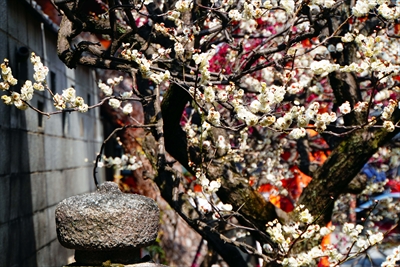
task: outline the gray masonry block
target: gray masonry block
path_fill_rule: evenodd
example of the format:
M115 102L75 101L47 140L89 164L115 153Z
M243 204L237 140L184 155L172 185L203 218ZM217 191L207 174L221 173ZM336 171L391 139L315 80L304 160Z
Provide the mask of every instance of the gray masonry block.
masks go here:
M50 265L51 251L50 244L38 250L36 254L36 258L37 266L57 266L55 265Z
M27 152L29 160L29 168L31 172L33 172L44 171L46 166L44 161L47 160L45 156L44 144L45 136L41 134L32 133L28 133L28 146L29 148Z
M43 173L34 173L30 175L31 192L32 206L32 212L35 212L39 210L42 210L47 207L48 203L47 202L47 192L46 179L46 175Z
M39 266L41 265L37 265L37 257L36 253L33 254L28 257L28 258L23 260L20 266Z
M88 166L88 162L84 159L88 159L87 143L89 142L82 140L75 140L77 139L69 141L70 145L68 151L66 151L65 156L66 157L65 161L68 162L68 166L74 167L83 166Z
M1 128L0 129L0 176L6 174L10 173L11 154L10 138L10 134L9 130Z
M46 180L47 192L47 199L48 205L52 206L56 204L67 197L67 193L65 189L67 181L65 179L62 171L50 171L45 173Z
M42 210L35 213L34 212L33 219L34 230L35 236L35 240L36 248L39 248L44 246L50 242L51 241L50 236L51 236L49 232L49 222L48 213L46 210Z
M24 111L21 111L25 113L26 127L27 131L33 132L37 132L38 130L38 113L35 111L31 109L28 109ZM35 98L30 102L32 105L37 107L37 102L36 97L37 99L36 95Z
M7 32L8 24L8 12L4 12L7 10L8 10L8 1L0 1L0 10L3 11L1 16L0 17L0 30ZM7 40L5 39L0 39L3 40Z
M2 102L1 101L0 110L0 114L2 114L2 116L0 116L0 124L2 129L8 129L10 126L10 117L11 109L14 108L14 107L6 105ZM8 96L7 92L0 91L0 97L7 94ZM1 41L0 43L0 50L1 48ZM2 62L2 60L0 57L0 61ZM0 34L0 39L1 37L1 32Z
M3 13L1 17L0 15L0 40L4 40L1 42L0 43L0 62L2 63L4 59L9 57L8 52L8 42L5 40L8 40L8 35L2 31L1 32L2 27L7 27L7 22L3 23L3 19L7 18L7 14L5 14ZM3 5L5 5L4 1L0 1L0 10L2 10L1 7Z
M52 240L57 240L56 228L55 217L55 213L56 205L49 207L46 210L49 221L48 225L49 239Z
M20 41L22 43L27 43L27 34L26 27L21 27L21 23L23 25L27 25L32 18L30 15L28 18L25 8L21 8L21 3L18 1L7 1L9 5L8 10L8 32L13 34L13 37Z
M10 161L11 173L25 173L30 171L29 160L29 152L28 133L23 130L10 130L10 148L12 149L12 153L10 150Z
M9 221L10 213L10 203L11 199L10 188L10 176L0 176L0 194L1 198L0 205L0 225ZM2 233L1 232L0 235L0 239L2 235ZM2 266L1 263L0 266Z
M20 217L17 221L19 225L17 225L18 231L20 231L19 236L19 241L18 239L20 254L20 259L24 260L30 258L36 251L38 247L35 244L36 234L34 231L35 227L34 226L34 220L32 216L28 215L29 216ZM9 223L12 224L12 222Z
M48 59L48 64L52 66L52 67L57 64L63 64L59 58L57 54L57 33L47 28L45 28L45 34L46 46L47 50L46 51Z
M0 253L0 266L9 266L8 263L9 259L8 261L9 256L7 252L9 240L9 225L7 224L0 224L0 251L2 251L2 253Z
M61 245L57 239L50 243L50 260L48 266L63 266L67 264L67 260L72 258L73 259L74 254L74 250L65 248Z
M51 118L44 117L44 125L45 125L44 129L44 133L50 135L54 135L62 137L63 133L62 122L62 116L61 114L57 114L50 117ZM54 107L51 101L47 100L45 104L46 110L46 111L50 111Z
M27 35L28 39L26 45L30 48L30 52L34 52L39 55L43 54L42 53L43 48L41 36L41 32L40 23L36 21L32 20L32 22L27 24ZM30 67L31 66L33 64L29 63Z
M66 189L68 196L73 196L85 193L90 192L90 184L93 183L92 180L91 176L88 176L88 168L80 168L78 169L77 169L65 171L65 179L67 180L67 184Z
M44 160L46 165L46 170L56 170L68 167L63 160L64 154L68 148L68 146L63 146L63 139L58 137L50 136L46 136L44 140L45 146L45 156Z
M10 177L10 221L21 217L27 216L32 214L32 206L31 191L30 174L11 174Z
M10 106L10 128L15 129L21 129L26 130L26 123L25 116L25 112L22 112L16 108L12 106Z
M35 253L36 249L35 244L35 237L33 227L33 221L31 216L27 216L25 217L21 217L8 223L9 227L8 238L8 242L6 245L6 250L1 253L8 253L9 258L7 266L24 266L23 261L28 258Z

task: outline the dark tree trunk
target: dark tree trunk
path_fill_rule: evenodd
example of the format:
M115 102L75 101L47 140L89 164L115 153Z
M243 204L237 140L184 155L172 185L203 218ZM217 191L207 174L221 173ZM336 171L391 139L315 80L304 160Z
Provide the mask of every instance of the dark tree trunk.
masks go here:
M361 129L351 133L344 139L340 143L332 152L329 157L321 167L314 172L312 180L302 193L299 203L305 205L314 216L321 216L318 222L324 225L330 221L334 202L342 193L346 192L349 184L380 146L384 145L387 142L395 135L397 131L390 133L382 129L377 130L365 129ZM397 119L399 114L396 114Z

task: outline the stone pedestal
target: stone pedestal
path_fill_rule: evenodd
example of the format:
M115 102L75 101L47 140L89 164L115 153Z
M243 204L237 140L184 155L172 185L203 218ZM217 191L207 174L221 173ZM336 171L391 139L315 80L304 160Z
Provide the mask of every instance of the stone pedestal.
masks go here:
M125 194L120 191L117 184L111 182L107 182L99 186L97 192L71 197L60 202L56 209L56 219L57 235L60 242L65 248L75 249L75 259L77 262L72 266L89 265L101 265L108 260L112 263L131 264L136 267L150 267L163 266L158 264L148 263L140 263L140 248L145 247L153 243L157 236L159 220L159 210L155 202L151 199L140 195L132 194Z

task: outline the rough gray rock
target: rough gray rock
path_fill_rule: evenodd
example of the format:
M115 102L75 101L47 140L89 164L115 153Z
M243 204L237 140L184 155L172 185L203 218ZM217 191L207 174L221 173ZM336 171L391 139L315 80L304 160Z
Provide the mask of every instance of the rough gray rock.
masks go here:
M118 255L118 262L123 262L124 260L122 255L126 254L126 258L125 262L130 262L138 256L137 252L139 248L147 246L154 242L157 236L159 220L159 210L156 203L151 199L140 195L132 194L125 194L120 191L117 184L110 182L106 182L98 187L100 188L96 192L72 197L66 199L59 203L56 209L56 219L57 235L60 242L64 247L76 250L76 261L81 262L94 263L98 257L97 262L104 261L101 251L109 251L106 260L113 255Z

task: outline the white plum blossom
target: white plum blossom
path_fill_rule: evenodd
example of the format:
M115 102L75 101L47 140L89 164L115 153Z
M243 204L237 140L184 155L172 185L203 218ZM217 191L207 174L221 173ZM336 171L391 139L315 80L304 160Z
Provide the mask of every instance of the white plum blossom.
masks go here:
M259 124L262 126L267 127L275 123L276 119L276 117L274 116L267 116L265 117L264 117L260 120Z
M376 2L375 1L365 0L357 0L356 4L355 5L352 9L352 12L354 16L358 17L362 17L367 15L372 7L371 8L371 4L375 4L376 6Z
M306 130L303 128L296 128L292 130L289 134L290 137L296 139L298 139L304 137L306 134Z
M213 124L219 126L220 124L220 113L213 108L212 107L209 111L207 118L208 121Z
M66 108L66 104L64 99L61 94L60 96L58 93L53 96L54 105L57 110L62 110Z
M31 62L34 66L34 70L35 72L33 75L34 80L39 83L40 83L44 82L49 71L49 69L45 66L42 63L40 57L36 56L37 55L33 52L32 51L31 58Z
M242 18L242 14L237 10L235 9L231 9L233 10L230 10L228 14L229 18L230 18L234 21L240 21Z
M117 99L110 99L108 102L111 107L115 109L119 108L121 104L121 103L122 102Z
M177 41L174 45L174 49L176 56L176 57L180 58L179 57L183 56L183 55L185 51L185 50L182 44L178 42Z
M385 2L378 7L378 13L383 17L388 20L392 20L395 19L395 14L394 10L389 7Z
M175 6L176 10L183 13L184 12L188 11L192 8L193 4L194 3L190 0L178 0L175 4Z
M127 103L123 108L122 110L124 114L128 115L132 113L133 109L132 105L131 103Z
M68 88L64 90L63 91L62 95L65 101L68 102L74 102L76 97L76 92L74 88L70 87L71 88Z
M261 105L260 101L256 100L253 100L249 106L250 111L254 113L256 113L260 111L262 104Z
M101 81L99 81L98 85L99 87L106 96L111 96L113 94L113 90L110 86L106 84Z
M228 145L227 142L226 142L224 137L221 135L219 135L217 139L217 140L216 144L217 148L224 149L228 148L229 143Z
M343 114L347 114L351 112L351 107L349 102L347 101L343 103L339 108L340 112Z
M328 60L323 60L319 61L313 61L310 66L310 68L315 74L323 76L327 76L330 73L334 71L339 70L340 66L339 64L333 64Z
M366 112L368 109L368 102L359 102L355 104L354 111L356 112Z
M395 267L398 265L396 264L400 259L400 246L399 246L395 248L392 253L387 256L385 260L381 265L381 267Z
M78 106L78 111L82 113L84 113L88 111L89 107L87 104L84 103Z
M23 86L21 88L21 99L25 101L30 101L33 97L34 91L32 83L30 80L27 80Z
M8 105L12 105L13 103L13 101L11 97L7 95L4 95L0 98L2 99L4 104Z
M124 92L121 94L121 98L123 99L127 99L129 98L133 95L133 91L126 91L128 92Z
M295 4L294 0L282 0L280 3L283 8L288 14L292 14L294 12Z
M384 121L383 123L383 127L386 131L391 132L393 132L395 129L395 127L392 121Z
M213 103L215 100L215 92L213 87L211 86L207 86L204 90L204 95L205 101L209 103Z

